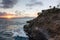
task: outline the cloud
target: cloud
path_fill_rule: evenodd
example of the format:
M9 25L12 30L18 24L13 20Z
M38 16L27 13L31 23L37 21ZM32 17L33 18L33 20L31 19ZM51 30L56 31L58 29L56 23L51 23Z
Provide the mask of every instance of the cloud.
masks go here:
M31 6L29 7L34 6L40 5L41 6L44 4L40 1L35 1L37 0L33 1L35 0L31 0L30 3L27 3L26 6Z
M57 6L58 4L60 7L60 0L58 0L57 4L58 2Z
M0 3L4 6L0 6L2 8L12 8L17 2L17 0L2 0L2 3Z
M30 0L30 2L37 2L37 0Z

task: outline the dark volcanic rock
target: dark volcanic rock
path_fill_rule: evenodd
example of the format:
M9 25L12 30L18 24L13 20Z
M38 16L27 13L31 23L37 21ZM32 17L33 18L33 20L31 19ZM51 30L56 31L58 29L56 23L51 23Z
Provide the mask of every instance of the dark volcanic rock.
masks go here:
M54 8L56 7L50 9L44 10L43 9L40 15L38 12L38 17L32 20L27 22L28 24L29 22L29 25L25 25L24 27L25 31L29 37L30 40L60 40L60 8Z

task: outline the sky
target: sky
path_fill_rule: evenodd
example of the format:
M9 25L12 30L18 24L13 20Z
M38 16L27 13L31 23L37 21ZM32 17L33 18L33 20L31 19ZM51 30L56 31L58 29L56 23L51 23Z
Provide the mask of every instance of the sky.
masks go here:
M51 6L53 6L51 7L55 6L60 3L60 1L58 0L8 0L10 1L6 0L0 0L0 3L3 3L1 4L0 5L0 11L4 12L4 11L12 13L21 13L21 15L25 15L28 16L26 15L30 16L28 15L33 16L37 16L37 14L35 13L37 13L44 9L48 9L50 5Z

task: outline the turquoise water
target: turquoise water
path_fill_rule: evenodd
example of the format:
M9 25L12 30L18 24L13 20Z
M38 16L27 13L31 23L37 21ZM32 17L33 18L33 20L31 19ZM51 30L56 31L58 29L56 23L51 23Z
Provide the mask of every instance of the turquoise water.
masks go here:
M15 40L30 40L26 37L23 37L17 36L16 35Z

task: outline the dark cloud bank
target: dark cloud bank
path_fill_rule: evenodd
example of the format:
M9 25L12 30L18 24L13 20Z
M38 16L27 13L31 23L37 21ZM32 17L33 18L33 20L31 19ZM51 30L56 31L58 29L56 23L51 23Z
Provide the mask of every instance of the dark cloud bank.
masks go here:
M11 8L16 4L18 0L2 0L2 3L0 3L4 6L0 6L2 8Z

